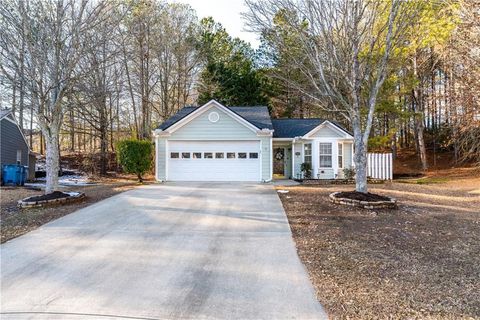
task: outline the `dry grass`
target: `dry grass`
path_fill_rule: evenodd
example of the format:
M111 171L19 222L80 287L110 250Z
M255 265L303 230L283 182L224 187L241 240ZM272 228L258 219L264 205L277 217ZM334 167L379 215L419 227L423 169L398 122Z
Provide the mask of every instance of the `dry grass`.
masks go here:
M2 187L1 190L0 204L1 208L0 212L1 224L1 243L31 231L48 222L66 215L77 210L114 195L131 189L138 185L134 177L124 175L122 176L95 179L98 184L87 186L71 186L61 191L80 191L85 193L86 197L83 201L71 203L59 206L53 206L38 208L21 209L17 207L17 201L26 197L43 194L41 190L36 190L20 187Z
M316 290L319 301L324 305L332 318L353 319L425 318L440 319L480 318L480 198L477 192L480 188L480 178L456 180L449 178L449 182L422 185L398 183L371 186L370 192L396 197L399 201L399 209L374 211L331 204L328 199L330 192L351 190L354 186L304 186L288 187L289 193L280 195L291 225L299 255L306 266Z

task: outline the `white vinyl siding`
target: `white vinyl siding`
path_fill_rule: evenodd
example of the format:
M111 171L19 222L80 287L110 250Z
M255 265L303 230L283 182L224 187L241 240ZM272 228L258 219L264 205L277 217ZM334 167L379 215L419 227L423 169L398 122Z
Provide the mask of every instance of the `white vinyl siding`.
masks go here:
M351 168L353 165L352 157L353 145L352 143L344 143L343 149L344 155L344 168Z
M156 143L156 176L157 180L161 181L165 181L166 165L166 143L165 139L157 138Z
M262 175L262 179L263 181L267 181L271 179L271 172L273 164L271 154L271 144L272 138L270 137L260 137L261 145L261 152L259 155L260 159L261 157Z
M233 118L221 109L216 107L214 107L207 110L191 121L172 133L169 139L174 140L219 140L217 139L226 140L245 140L252 139L252 137L258 138L254 132ZM209 114L216 111L219 115L219 121L212 123L208 118Z
M298 142L293 144L293 149L292 154L294 163L292 177L295 178L300 178L301 176L301 167L303 156L302 158L303 153L303 149L302 151L303 146L301 142Z
M315 132L312 134L311 138L339 138L343 137L343 134L337 130L331 127L329 126L331 125L324 125Z
M339 169L343 169L343 145L342 143L338 143L338 167Z

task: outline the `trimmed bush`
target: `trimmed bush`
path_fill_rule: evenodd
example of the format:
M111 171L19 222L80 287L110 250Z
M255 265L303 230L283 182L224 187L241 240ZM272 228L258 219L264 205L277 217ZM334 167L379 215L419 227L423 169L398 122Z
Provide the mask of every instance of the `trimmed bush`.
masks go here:
M347 168L343 169L344 178L348 180L353 180L355 178L356 172L354 168Z
M125 172L129 173L136 174L140 182L144 182L142 176L146 172L151 168L152 160L152 155L153 147L151 142L149 141L136 140L132 139L128 139L117 142L116 146L117 152L117 160L121 165Z
M305 162L301 164L301 171L303 172L303 176L305 179L309 179L312 178L312 167L310 163Z

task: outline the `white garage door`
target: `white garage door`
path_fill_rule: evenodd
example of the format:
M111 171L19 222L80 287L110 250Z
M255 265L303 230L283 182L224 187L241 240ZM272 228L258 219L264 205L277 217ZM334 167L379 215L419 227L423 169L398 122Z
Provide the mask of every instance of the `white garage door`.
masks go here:
M261 181L261 175L260 146L260 141L168 141L168 159L167 180L174 181Z

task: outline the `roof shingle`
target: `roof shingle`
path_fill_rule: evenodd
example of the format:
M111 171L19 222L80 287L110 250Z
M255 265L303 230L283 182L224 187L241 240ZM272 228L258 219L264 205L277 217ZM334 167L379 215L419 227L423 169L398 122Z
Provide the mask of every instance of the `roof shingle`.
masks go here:
M274 131L273 138L293 138L302 136L306 134L322 123L325 120L316 118L309 119L273 119L272 122Z
M324 122L326 120L320 118L298 119L271 119L268 108L265 106L232 106L227 108L260 129L274 129L273 138L293 138L303 136ZM157 129L165 130L188 115L195 111L199 107L184 107L160 125ZM331 123L348 133L342 126L334 122Z
M260 129L266 128L272 130L273 128L272 123L267 106L233 106L227 108L246 120L254 125ZM175 114L169 118L158 127L158 129L164 130L168 128L185 117L197 109L199 107L184 107Z

